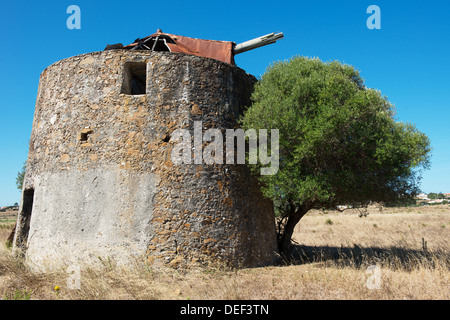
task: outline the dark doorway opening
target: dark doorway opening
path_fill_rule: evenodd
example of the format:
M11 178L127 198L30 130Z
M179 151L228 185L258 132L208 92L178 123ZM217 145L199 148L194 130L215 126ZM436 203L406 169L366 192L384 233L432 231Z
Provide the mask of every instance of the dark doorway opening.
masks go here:
M19 225L17 229L18 234L16 240L16 246L21 248L21 249L25 250L27 245L30 227L31 218L33 206L34 198L34 188L24 189L22 208L21 212L19 214L19 222L18 220Z

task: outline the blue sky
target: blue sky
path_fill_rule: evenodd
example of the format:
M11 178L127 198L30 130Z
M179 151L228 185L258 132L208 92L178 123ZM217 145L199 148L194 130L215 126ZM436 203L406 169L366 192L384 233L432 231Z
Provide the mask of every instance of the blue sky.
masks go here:
M379 89L396 106L398 120L413 123L430 137L433 149L431 169L424 172L421 186L424 192L450 192L450 18L450 0L418 1L350 0L330 1L241 1L115 1L57 0L53 1L2 1L0 5L0 24L2 47L0 58L0 123L0 207L19 202L20 194L15 185L15 179L27 155L40 73L49 65L64 58L84 53L103 50L107 44L119 43L128 44L137 38L153 34L159 27L165 32L199 38L242 42L271 32L282 31L286 38L274 44L235 56L237 65L258 78L272 62L288 59L296 55L320 58L325 61L336 60L355 66L361 73L368 87ZM69 30L65 24L70 15L66 13L67 7L73 4L81 8L81 30ZM365 24L369 16L365 11L372 4L381 8L381 30L369 30Z

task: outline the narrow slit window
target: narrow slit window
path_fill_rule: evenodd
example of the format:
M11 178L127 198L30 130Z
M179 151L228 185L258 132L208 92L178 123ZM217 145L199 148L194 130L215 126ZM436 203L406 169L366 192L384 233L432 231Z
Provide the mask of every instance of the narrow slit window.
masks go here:
M124 81L122 88L122 93L132 95L137 95L146 94L147 78L146 62L138 63L131 62L125 64L125 68Z

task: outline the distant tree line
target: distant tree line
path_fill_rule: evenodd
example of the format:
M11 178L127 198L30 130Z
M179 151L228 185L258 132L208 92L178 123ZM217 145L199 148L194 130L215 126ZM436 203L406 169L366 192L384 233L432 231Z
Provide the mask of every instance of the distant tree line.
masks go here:
M444 199L447 197L444 194L440 192L441 193L428 193L427 197L432 200L435 199Z

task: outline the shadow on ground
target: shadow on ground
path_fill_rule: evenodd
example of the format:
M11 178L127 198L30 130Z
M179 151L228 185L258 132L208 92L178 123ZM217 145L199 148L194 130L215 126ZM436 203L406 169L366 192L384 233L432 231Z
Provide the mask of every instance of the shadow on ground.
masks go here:
M370 265L375 265L386 266L397 269L398 268L407 270L411 270L423 267L434 268L440 266L450 270L450 256L449 252L437 251L429 252L426 248L422 250L416 250L394 247L385 248L373 247L362 248L356 245L352 247L314 246L294 245L290 254L289 264L296 264L322 263L326 265L347 266L351 266L357 268L366 267Z

